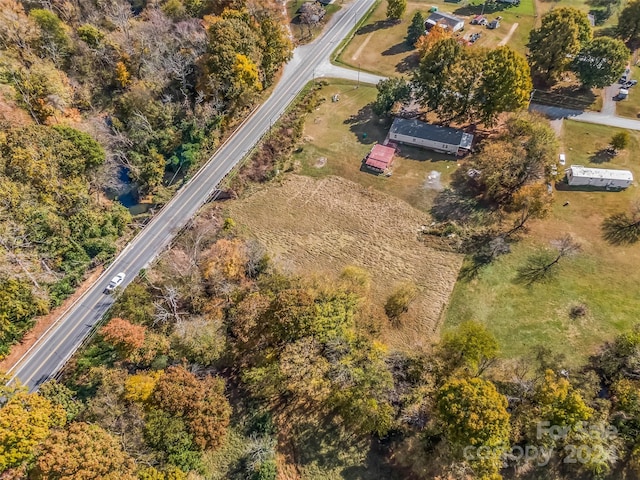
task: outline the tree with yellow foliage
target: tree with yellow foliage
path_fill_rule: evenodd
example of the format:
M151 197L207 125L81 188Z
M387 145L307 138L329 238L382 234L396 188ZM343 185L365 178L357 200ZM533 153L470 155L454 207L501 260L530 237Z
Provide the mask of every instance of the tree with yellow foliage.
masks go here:
M125 88L130 85L131 81L131 76L127 68L127 67L123 61L119 61L116 65L116 69L115 73L118 86Z
M509 445L510 417L507 411L507 399L497 391L493 383L479 378L463 379L451 380L441 387L437 395L437 408L438 416L447 439L453 446L457 453L461 453L466 447L485 448L487 453L467 460L480 479L500 479L498 472L502 464L500 459L502 452L506 451Z
M127 377L125 381L124 398L127 400L134 402L143 403L147 402L153 393L157 383L163 373L162 371L157 371L155 372L135 374Z
M538 415L542 420L549 421L551 425L566 426L571 426L575 425L579 422L588 420L592 416L594 412L585 402L579 392L575 390L566 378L560 377L552 370L546 370L543 381L537 386L535 394L535 400L538 406Z
M245 279L245 271L248 259L245 243L238 239L228 239L224 238L219 240L205 253L202 268L204 279L210 281L214 281L221 278L233 281L240 281Z
M49 436L52 427L65 425L66 413L61 406L53 406L50 401L35 393L29 393L23 386L0 388L1 399L0 418L0 473L12 468L19 467L34 458L38 445ZM5 385L8 379L5 375L0 375L0 384Z

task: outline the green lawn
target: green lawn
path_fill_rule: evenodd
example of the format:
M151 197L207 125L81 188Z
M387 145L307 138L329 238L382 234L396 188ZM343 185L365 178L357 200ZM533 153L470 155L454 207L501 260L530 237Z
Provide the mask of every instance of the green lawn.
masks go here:
M470 318L485 323L498 339L505 357L522 356L534 345L544 345L568 356L569 366L581 363L605 341L635 324L640 316L640 298L637 293L640 276L640 249L636 246L610 246L601 237L600 225L604 217L611 213L627 209L638 197L638 187L635 185L622 192L554 191L555 202L549 218L533 223L527 238L513 246L513 251L486 268L473 281L459 280L446 313L445 327L450 328ZM631 155L640 148L640 133L630 132L632 138L630 148L609 162L601 163L605 157L600 153L618 130L607 127L565 121L562 142L568 165L575 164L597 167L628 168L639 178L640 168ZM528 287L514 283L517 268L523 265L529 255L543 248L549 248L550 241L565 234L571 234L582 246L582 252L561 264L556 278L548 283ZM569 310L575 304L587 305L588 313L584 318L570 319Z
M375 99L377 92L374 87L360 85L357 89L353 83L341 81L335 81L323 88L322 95L326 100L319 108L307 117L301 150L294 154L294 161L299 163L303 174L315 177L330 175L337 175L361 184L401 198L419 209L428 210L437 191L423 187L431 171L441 172L442 181L447 181L450 175L456 167L455 157L406 146L401 146L401 152L395 156L392 177L387 177L374 175L361 170L362 160L376 142L384 142L390 125L388 120L375 117L366 106ZM335 93L340 94L340 99L336 104L330 100ZM325 160L324 166L318 167Z
M629 90L629 97L616 103L616 111L617 115L626 117L639 118L640 114L640 91L637 85ZM633 79L640 80L640 67L636 66L632 66L631 77Z
M509 34L512 24L519 23L508 43L513 48L524 53L529 31L535 25L534 0L525 0L517 7L507 7L500 4L484 11L489 20L502 15L500 26L493 31L481 26L470 25L470 20L482 11L482 2L459 3L437 0L410 2L401 23L387 22L386 17L386 2L381 2L338 57L338 62L387 76L406 73L415 64L414 51L404 43L408 26L416 11L422 11L427 17L429 8L436 6L442 11L453 13L465 19L465 30L456 34L466 38L474 32L481 32L482 36L471 48L478 46L487 47L494 47Z

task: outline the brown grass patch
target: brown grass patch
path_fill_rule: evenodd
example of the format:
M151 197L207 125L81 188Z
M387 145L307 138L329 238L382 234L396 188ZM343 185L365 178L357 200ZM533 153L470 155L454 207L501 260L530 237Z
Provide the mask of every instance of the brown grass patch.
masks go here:
M248 198L227 203L228 214L266 246L277 266L284 271L296 274L316 274L336 277L347 265L355 265L367 269L372 277L372 297L380 306L399 283L411 281L419 288L418 296L396 326L387 323L383 328L383 338L391 348L410 349L429 345L436 335L442 310L448 301L457 277L462 260L462 256L429 248L417 239L418 228L431 221L428 215L415 209L401 200L341 178L331 176L317 180L297 175L288 175L280 185L272 185L253 194Z

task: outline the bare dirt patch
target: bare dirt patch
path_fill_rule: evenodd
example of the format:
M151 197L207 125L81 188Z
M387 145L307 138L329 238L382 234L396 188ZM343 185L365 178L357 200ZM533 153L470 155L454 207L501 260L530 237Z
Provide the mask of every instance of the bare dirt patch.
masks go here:
M372 277L372 299L381 306L397 285L411 280L419 289L418 296L397 326L385 325L382 337L390 347L405 350L429 345L437 335L440 317L454 286L462 260L461 256L427 247L417 239L418 228L431 222L428 215L415 209L404 201L335 176L317 179L290 174L280 185L272 185L244 199L227 203L228 214L266 246L276 264L284 271L299 274L315 273L336 276L346 265L355 265L367 269Z

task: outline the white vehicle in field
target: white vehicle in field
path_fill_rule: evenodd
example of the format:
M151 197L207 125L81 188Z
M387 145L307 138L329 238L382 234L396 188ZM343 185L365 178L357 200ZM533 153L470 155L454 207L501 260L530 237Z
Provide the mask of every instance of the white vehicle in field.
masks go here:
M562 154L559 154L559 164L564 166L566 163L566 157L564 153L560 153Z
M117 275L113 277L107 286L104 291L105 294L111 294L117 287L121 285L124 280L125 276L125 272L122 272L117 274Z

